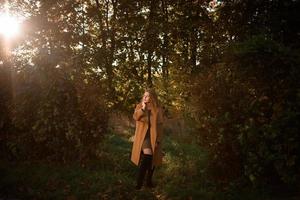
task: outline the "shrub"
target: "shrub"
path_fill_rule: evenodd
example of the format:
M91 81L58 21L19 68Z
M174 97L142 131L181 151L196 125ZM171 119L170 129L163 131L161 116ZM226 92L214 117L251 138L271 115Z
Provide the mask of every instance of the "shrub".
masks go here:
M296 50L289 49L273 41L257 36L230 48L223 62L215 65L202 74L198 76L192 89L193 93L191 107L194 119L198 121L199 142L208 148L211 156L210 167L212 174L221 182L227 183L242 177L246 178L255 185L272 183L294 185L299 179L299 155L300 149L299 142L299 124L297 120L299 116L299 67L299 57Z
M12 113L11 117L13 130L8 137L6 143L8 155L12 155L14 159L44 159L54 161L64 162L77 160L83 161L97 155L95 150L107 128L107 110L100 89L87 83L72 80L70 75L66 74L62 68L50 68L50 66L44 66L39 68L29 68L15 75L14 92L14 97L12 101Z

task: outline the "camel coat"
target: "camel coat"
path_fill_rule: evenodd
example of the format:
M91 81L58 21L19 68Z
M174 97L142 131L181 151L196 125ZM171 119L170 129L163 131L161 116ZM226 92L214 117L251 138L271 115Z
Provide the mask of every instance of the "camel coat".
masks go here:
M152 164L153 166L157 166L162 164L162 158L163 156L161 146L163 130L163 117L162 108L158 107L157 111L151 111L150 122L151 123L150 132L151 145L153 154L153 160ZM136 126L134 140L132 148L131 156L131 160L134 164L139 165L140 157L142 149L141 150L142 146L148 127L148 122L147 113L143 111L142 110L142 103L139 103L136 107L134 112L133 117L136 122Z

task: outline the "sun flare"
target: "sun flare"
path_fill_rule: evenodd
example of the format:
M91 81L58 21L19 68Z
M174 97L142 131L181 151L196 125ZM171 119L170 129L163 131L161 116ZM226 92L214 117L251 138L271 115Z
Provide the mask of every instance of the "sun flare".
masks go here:
M4 36L6 38L10 38L15 36L18 35L20 27L19 24L20 24L17 18L7 13L0 13L0 34Z

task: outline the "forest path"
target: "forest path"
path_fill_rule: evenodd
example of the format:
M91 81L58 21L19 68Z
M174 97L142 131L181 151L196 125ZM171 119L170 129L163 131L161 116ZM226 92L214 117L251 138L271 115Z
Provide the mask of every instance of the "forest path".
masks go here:
M214 194L208 191L212 185L205 176L206 173L207 155L203 149L197 144L195 139L192 135L190 130L181 118L173 118L171 119L166 119L164 126L164 135L162 145L163 153L164 151L163 165L159 167L155 171L153 178L158 187L151 189L144 188L140 191L133 191L135 199L211 199ZM122 116L113 116L110 125L114 134L108 136L104 152L113 152L113 154L117 160L123 160L119 164L123 166L119 168L124 174L130 177L130 184L132 188L134 188L136 176L138 168L130 160L131 151L134 133L135 129L134 122L130 117Z

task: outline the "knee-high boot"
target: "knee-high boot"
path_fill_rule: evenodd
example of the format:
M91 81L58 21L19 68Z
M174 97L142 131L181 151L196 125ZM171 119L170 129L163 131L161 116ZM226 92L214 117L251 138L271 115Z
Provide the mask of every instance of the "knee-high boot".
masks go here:
M137 182L136 189L140 190L143 184L144 178L148 169L149 169L149 165L151 168L152 162L152 155L142 154L141 156L141 160L140 162L138 174L137 178Z
M155 186L152 181L153 174L155 169L155 167L150 166L150 167L147 172L146 183L147 187L153 188L154 186L155 188Z

